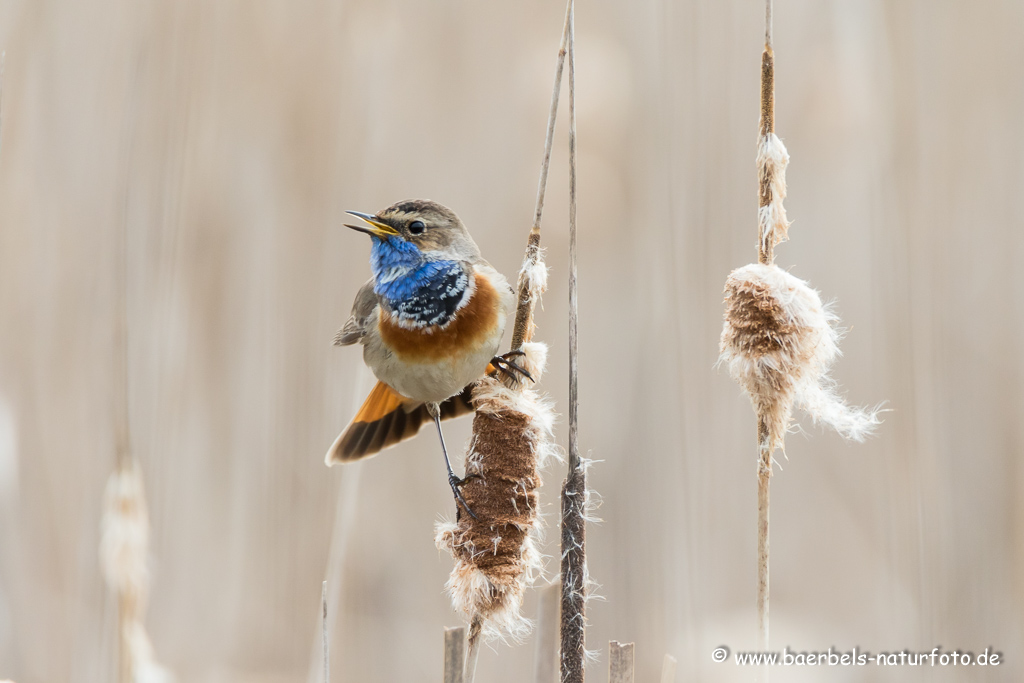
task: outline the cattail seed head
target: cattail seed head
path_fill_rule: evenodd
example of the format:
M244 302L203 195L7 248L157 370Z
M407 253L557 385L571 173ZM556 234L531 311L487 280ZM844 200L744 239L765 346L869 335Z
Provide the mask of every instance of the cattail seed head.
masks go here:
M768 427L768 449L782 448L795 404L806 411L815 421L827 424L846 438L861 441L879 424L878 409L864 409L848 406L836 392L828 371L840 353L838 343L841 333L837 326L838 318L809 285L774 265L750 264L732 272L727 279L725 290L726 312L720 347L719 363L726 365L732 378L740 384L749 396L756 412Z
M141 471L138 462L132 458L126 467L116 470L108 481L105 493L100 552L103 573L109 587L121 595L134 606L133 612L143 613L148 595L149 579L148 559L149 523L145 494Z
M555 416L550 402L531 389L517 390L487 376L474 389L475 414L472 438L466 460L466 480L462 493L477 519L460 509L455 523L438 524L436 546L450 551L456 562L446 587L456 609L481 620L484 638L507 637L518 641L529 632L530 622L520 613L525 588L534 582L541 568L541 558L535 544L540 529L538 489L541 484L539 470L550 456L556 453L552 433ZM538 381L546 359L546 345L526 342L522 348L527 356L517 360Z
M109 588L117 596L119 607L119 624L120 646L129 663L127 671L133 683L174 683L173 674L157 662L152 645L143 623L150 587L149 556L149 542L150 528L142 472L137 460L131 459L113 473L108 481L105 493L100 546L100 557L103 574Z

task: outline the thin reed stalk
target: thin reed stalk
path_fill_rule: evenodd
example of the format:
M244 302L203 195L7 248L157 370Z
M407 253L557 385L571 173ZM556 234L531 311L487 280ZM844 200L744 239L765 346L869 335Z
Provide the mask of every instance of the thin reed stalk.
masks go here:
M567 6L558 56L547 125L544 149L535 207L534 220L529 234L527 247L517 286L517 294L518 302L512 337L511 350L520 350L524 342L533 336L534 329L533 319L535 308L540 292L531 290L531 284L542 281L535 273L541 260L540 242L541 234L540 230L556 120L569 32L570 13L572 5L570 1Z
M131 448L129 377L128 232L127 208L131 177L130 170L138 96L138 87L129 92L125 108L125 120L120 150L120 165L122 194L118 230L114 287L116 305L114 317L112 416L115 446L115 465L105 491L99 555L104 578L117 603L117 680L121 683L133 683L171 680L170 673L157 663L144 623L150 588L149 557L150 528L142 469Z
M325 572L328 583L328 593L337 596L343 595L342 587L345 575L346 559L349 547L349 541L357 517L356 512L360 498L363 462L355 462L344 468L336 496L335 513L331 526L330 541ZM349 400L349 413L354 415L366 394L369 371L365 365L360 363L357 367ZM320 647L314 638L311 648L310 663L307 673L307 683L315 683L320 676ZM329 612L327 622L328 630L337 623L339 611L344 611L337 598L335 609Z
M568 13L569 109L569 267L568 279L569 299L569 411L568 434L568 473L562 488L561 503L561 575L562 585L561 608L561 647L560 670L562 683L583 683L585 676L585 608L588 579L585 548L585 516L587 503L586 467L580 455L578 433L578 311L577 288L577 149L575 101L574 2L570 0Z

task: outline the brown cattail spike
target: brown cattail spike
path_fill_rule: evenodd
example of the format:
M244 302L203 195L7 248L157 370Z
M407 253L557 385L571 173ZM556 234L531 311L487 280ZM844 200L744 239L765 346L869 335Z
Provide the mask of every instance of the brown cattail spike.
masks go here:
M507 637L517 641L529 632L529 623L520 611L525 587L532 583L540 568L540 557L534 543L540 528L538 505L539 469L555 450L552 438L554 415L549 403L532 390L517 391L492 378L484 378L474 391L475 414L472 440L466 463L466 483L461 490L477 519L459 511L456 522L438 525L437 546L450 551L456 561L447 586L455 607L475 619L480 618L484 638ZM523 346L525 367L537 380L543 369L547 349L542 344L527 343Z
M766 45L762 58L761 85L761 109L757 159L758 175L758 261L763 264L774 263L774 248L778 243L787 239L789 223L783 203L786 196L785 171L789 161L789 155L781 141L774 133L774 57L771 47Z
M771 47L766 46L762 54L761 77L761 108L760 133L762 137L774 133L774 55ZM762 202L762 206L766 204Z

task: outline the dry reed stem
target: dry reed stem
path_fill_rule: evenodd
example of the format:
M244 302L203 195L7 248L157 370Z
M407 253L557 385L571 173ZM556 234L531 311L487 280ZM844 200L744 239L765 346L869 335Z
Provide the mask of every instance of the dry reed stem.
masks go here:
M558 648L558 626L560 591L560 584L556 581L538 590L538 614L537 618L534 675L534 683L554 683Z
M635 643L620 643L616 641L609 641L609 670L608 679L609 683L634 683L634 665Z
M464 627L445 628L444 637L444 654L443 677L444 683L465 683L464 672L466 658L465 653L466 640Z
M527 247L517 286L517 310L513 328L511 350L519 350L524 342L531 339L536 329L533 320L535 307L546 286L546 269L543 265L540 244L541 234L540 230L555 127L569 30L570 9L571 2L567 7L559 51L546 131L544 150L536 200L534 221L529 234Z
M585 549L585 529L588 494L586 482L586 465L580 456L578 438L578 312L577 289L577 203L575 85L574 14L573 0L570 0L568 50L569 72L569 313L569 396L568 473L562 489L561 569L562 585L561 612L561 645L560 670L562 683L583 683L585 676L585 605L589 580Z
M675 679L677 660L667 653L664 658L662 671L660 679L660 683L674 683Z

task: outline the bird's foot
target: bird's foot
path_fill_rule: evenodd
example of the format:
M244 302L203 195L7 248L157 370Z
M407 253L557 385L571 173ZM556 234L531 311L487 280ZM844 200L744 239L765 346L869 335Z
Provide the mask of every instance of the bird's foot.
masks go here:
M482 477L478 474L470 474L463 478L456 476L453 472L449 472L449 483L456 499L474 520L478 520L477 516L470 507L463 496L460 489L470 479Z
M492 358L491 363L496 369L504 374L517 383L521 383L521 377L524 377L532 382L535 382L530 373L511 359L512 358L527 355L521 350L514 350L502 355L496 356Z

